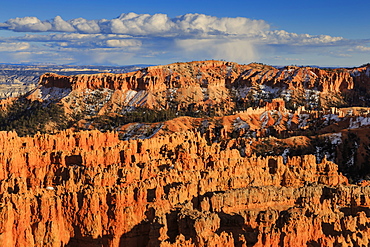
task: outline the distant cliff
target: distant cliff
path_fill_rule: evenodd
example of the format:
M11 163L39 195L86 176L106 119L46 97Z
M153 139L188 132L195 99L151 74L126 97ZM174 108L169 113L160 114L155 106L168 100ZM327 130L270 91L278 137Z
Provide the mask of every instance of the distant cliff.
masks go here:
M370 104L369 97L370 67L366 66L352 69L325 69L288 66L280 69L260 64L239 65L235 63L218 61L200 61L202 62L179 63L162 66L155 66L124 74L104 74L65 76L54 74L45 74L40 79L39 88L32 97L43 99L43 91L51 92L53 88L71 90L71 94L59 96L59 99L65 98L71 101L77 101L89 91L106 90L104 102L89 92L90 98L100 105L98 113L109 112L104 107L113 108L117 113L128 107L137 106L160 109L177 108L178 110L189 111L193 110L208 111L210 107L223 114L251 106L257 107L265 102L275 98L283 98L287 106L293 108L300 106L313 109L319 107L327 108L332 106L347 105L366 106ZM88 104L86 101L81 103Z

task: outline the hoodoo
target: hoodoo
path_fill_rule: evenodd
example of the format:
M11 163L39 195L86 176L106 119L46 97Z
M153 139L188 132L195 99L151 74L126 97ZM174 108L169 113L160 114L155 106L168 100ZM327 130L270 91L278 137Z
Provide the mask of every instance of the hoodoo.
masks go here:
M99 74L66 76L48 73L41 76L37 87L20 97L1 100L0 130L0 246L58 246L81 247L159 246L163 247L188 246L370 246L370 165L369 66L354 68L328 69L289 66L280 68L255 63L244 65L223 61L200 61L151 67L123 74Z

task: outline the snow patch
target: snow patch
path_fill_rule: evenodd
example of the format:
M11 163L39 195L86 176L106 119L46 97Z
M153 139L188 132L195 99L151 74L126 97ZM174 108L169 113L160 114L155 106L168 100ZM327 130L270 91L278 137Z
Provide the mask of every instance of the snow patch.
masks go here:
M124 105L125 104L127 105L134 97L137 93L137 91L132 90L128 90L126 93L124 101Z
M359 116L360 117L352 118L350 120L349 129L354 129L359 128L363 126L367 126L370 125L370 119L369 117L365 117Z
M338 145L342 143L342 134L340 133L334 133L329 136L329 140L330 140L332 145Z
M332 124L333 122L335 123L340 122L341 119L340 119L338 115L334 114L327 114L322 117L325 119L324 124L327 125Z
M57 101L67 96L71 93L72 90L69 88L64 88L52 87L48 88L44 87L41 87L39 91L39 98L43 100L51 100L51 101L55 100Z
M141 105L145 104L148 94L148 92L144 90L140 90L142 91L137 92L134 96L129 102L128 105L131 106L143 106Z
M291 127L292 119L294 115L295 114L289 113L288 114L288 120L286 124L287 124L287 128L290 129Z
M310 115L308 114L299 114L299 123L298 128L302 128L306 126L307 126L307 120L309 119Z
M251 89L251 87L243 87L236 90L236 96L238 99L245 98L246 98Z
M289 148L286 148L283 152L281 156L283 157L283 163L286 164L287 162L287 158L290 151Z
M234 122L233 125L236 130L244 129L248 129L251 127L247 124L249 123L247 123L238 117Z
M290 101L291 99L291 94L292 90L289 90L285 89L281 91L280 96L281 97L286 101Z
M266 93L269 94L275 95L276 94L279 92L280 88L273 88L269 86L264 85L260 85L260 89L266 94Z

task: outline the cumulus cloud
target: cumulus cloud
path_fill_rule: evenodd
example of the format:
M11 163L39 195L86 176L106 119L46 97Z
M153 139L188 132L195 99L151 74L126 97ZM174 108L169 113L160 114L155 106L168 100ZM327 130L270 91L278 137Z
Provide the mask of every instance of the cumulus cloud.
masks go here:
M64 32L75 32L76 30L72 25L64 20L59 16L56 16L52 22L52 30Z
M248 18L241 17L233 18L221 18L200 14L188 14L172 18L169 17L165 14L156 14L152 15L146 14L126 13L128 14L122 14L118 17L110 20L103 19L99 20L89 20L82 18L78 18L65 21L59 15L52 20L42 21L35 17L27 17L10 19L4 23L0 23L0 28L20 32L71 32L97 34L97 33L110 34L147 35L183 36L184 34L189 35L248 35L257 33L263 30L269 29L269 25L264 20L252 20Z
M248 18L236 17L238 18L219 18L202 14L187 14L176 18L173 20L177 28L181 31L189 34L214 35L218 35L235 36L254 35L269 29L269 25L265 21L261 20L252 20Z
M27 32L24 36L11 37L6 40L0 38L0 42L9 43L10 51L18 52L30 49L36 56L40 50L54 58L52 54L58 54L66 60L77 60L81 57L81 63L88 63L92 60L101 61L109 57L121 62L122 53L125 57L135 58L141 63L148 57L158 57L157 63L161 58L170 61L204 59L208 58L232 60L238 62L247 62L259 60L265 53L270 52L275 56L279 56L279 52L287 52L304 53L309 49L329 49L336 46L349 46L350 41L340 37L334 37L326 35L317 35L290 33L284 30L272 30L269 24L263 20L255 20L243 17L230 18L226 17L221 18L202 14L186 14L172 18L165 14L157 14L151 15L147 14L125 13L116 18L110 19L91 20L80 18L65 20L59 16L49 20L41 20L36 17L27 17L10 19L0 24L0 30L7 30L17 32ZM369 48L361 43L352 44L353 49L359 51L369 51ZM6 51L6 47L0 44L0 51ZM100 58L93 59L94 54ZM327 50L325 54L330 54ZM30 43L34 44L31 48Z
M89 20L82 18L78 18L65 21L62 17L58 16L51 20L42 21L35 17L27 17L10 19L4 23L0 23L0 29L12 30L18 32L57 32L87 34L121 34L132 36L168 37L188 39L195 38L232 38L241 39L239 38L258 40L265 43L278 44L294 43L303 45L308 44L325 44L338 41L344 38L339 37L333 37L326 35L315 35L290 33L283 30L270 31L270 25L263 20L254 20L243 17L230 18L226 17L222 18L200 14L187 14L173 18L171 18L164 14L156 14L152 15L146 14L127 13L113 19Z

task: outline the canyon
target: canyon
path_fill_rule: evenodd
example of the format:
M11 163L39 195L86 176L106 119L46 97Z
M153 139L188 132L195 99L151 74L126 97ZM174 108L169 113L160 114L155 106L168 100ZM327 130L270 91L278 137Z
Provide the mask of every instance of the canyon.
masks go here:
M163 246L369 246L370 232L370 133L369 98L370 64L354 68L323 69L319 68L290 66L278 68L256 63L244 65L223 61L199 61L150 67L123 74L105 73L101 74L59 75L51 72L42 75L37 86L24 95L1 100L0 140L0 246Z

